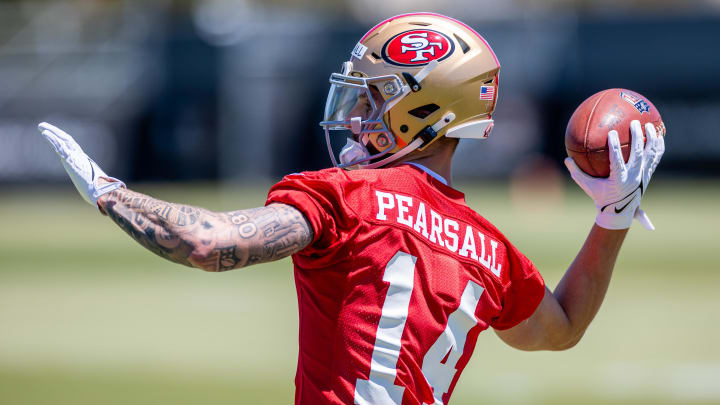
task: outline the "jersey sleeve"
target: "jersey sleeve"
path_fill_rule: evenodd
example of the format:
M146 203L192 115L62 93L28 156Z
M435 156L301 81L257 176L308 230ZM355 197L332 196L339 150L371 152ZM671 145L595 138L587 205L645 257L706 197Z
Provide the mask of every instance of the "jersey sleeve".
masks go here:
M266 204L281 203L293 206L303 213L312 228L314 234L313 241L299 253L308 255L327 252L332 248L341 245L343 238L343 228L354 222L354 215L344 202L343 194L348 179L340 173L322 171L320 172L307 172L288 175L270 189Z
M510 266L509 281L505 286L502 310L500 314L491 325L495 329L501 330L510 329L531 316L537 308L545 294L545 285L542 277L533 263L511 244L507 242L508 263Z

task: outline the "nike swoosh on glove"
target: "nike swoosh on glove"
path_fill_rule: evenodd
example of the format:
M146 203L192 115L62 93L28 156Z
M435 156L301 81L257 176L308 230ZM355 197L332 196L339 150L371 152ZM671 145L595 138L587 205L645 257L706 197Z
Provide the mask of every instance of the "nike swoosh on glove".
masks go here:
M85 153L77 142L68 134L62 130L50 124L44 122L39 124L38 128L43 136L50 144L59 156L63 165L71 180L84 200L94 206L97 206L97 201L100 196L122 187L126 185L120 180L109 176ZM101 178L105 180L102 185L97 181Z
M655 229L649 218L643 210L639 208L641 200L648 186L650 180L661 159L665 149L664 138L656 133L655 127L650 123L645 124L645 133L647 140L643 148L643 131L639 121L633 120L630 125L631 131L631 148L629 160L625 165L622 153L617 131L613 130L608 133L609 156L610 162L610 174L608 178L598 178L587 175L575 163L572 158L566 158L565 163L574 181L593 199L598 210L596 224L607 229L625 229L630 227L634 218L638 220L644 227L650 230Z

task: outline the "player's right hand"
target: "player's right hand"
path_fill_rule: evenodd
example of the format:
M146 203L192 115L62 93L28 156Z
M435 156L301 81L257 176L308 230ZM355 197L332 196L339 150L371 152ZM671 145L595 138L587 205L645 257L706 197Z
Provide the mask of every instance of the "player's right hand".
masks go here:
M63 165L71 180L84 200L96 207L97 199L102 195L121 187L126 187L123 182L106 174L92 159L87 156L80 146L71 136L62 130L50 124L44 122L39 124L38 128L41 133L54 149L59 156Z
M613 130L609 132L608 136L610 167L610 174L608 178L598 178L587 175L575 163L572 158L566 158L565 163L574 181L593 199L598 210L596 224L607 229L625 229L630 227L634 217L647 229L654 230L654 226L643 210L639 208L641 199L656 168L660 161L665 149L663 136L657 134L654 126L650 123L645 124L645 133L647 140L643 148L643 131L639 121L633 120L631 124L631 148L629 160L626 165L623 158L621 147L617 132Z

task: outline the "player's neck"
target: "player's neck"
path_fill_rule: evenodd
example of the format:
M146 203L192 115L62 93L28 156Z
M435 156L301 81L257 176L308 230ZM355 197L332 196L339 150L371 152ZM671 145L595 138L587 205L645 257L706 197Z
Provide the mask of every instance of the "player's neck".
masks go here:
M413 153L409 154L406 158L401 159L391 166L396 166L403 163L416 163L436 173L445 179L448 185L452 186L451 167L452 158L455 148L454 146L451 147L440 147L432 151L432 153L421 153L417 155Z

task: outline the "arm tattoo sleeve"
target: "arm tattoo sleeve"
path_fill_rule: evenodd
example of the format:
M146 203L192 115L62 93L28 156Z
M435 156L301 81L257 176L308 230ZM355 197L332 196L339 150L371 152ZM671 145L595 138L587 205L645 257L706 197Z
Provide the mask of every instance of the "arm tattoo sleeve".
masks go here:
M126 189L121 188L102 196L98 201L101 208L112 220L135 240L153 253L174 262L211 271L224 271L279 259L300 251L313 240L313 231L303 214L291 205L273 204L265 207L229 212L214 212L196 207L166 202Z

